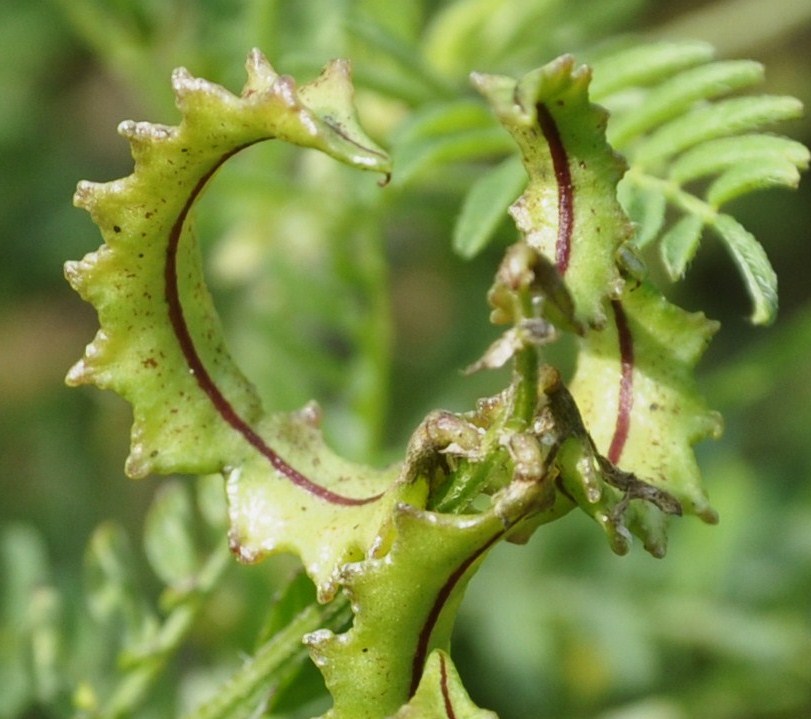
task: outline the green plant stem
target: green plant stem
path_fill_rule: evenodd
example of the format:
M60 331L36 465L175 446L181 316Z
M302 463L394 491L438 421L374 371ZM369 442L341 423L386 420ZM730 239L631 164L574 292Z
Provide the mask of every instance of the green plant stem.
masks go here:
M517 376L515 383L515 391L513 404L508 425L516 429L523 430L531 423L536 413L538 402L538 391L539 365L537 349L533 346L523 348L517 353L514 360L514 370Z
M270 691L273 687L268 685L268 676L281 676L294 670L307 657L307 651L302 642L303 636L316 630L326 628L337 631L351 620L351 609L345 596L341 595L327 605L313 604L305 608L285 627L264 643L252 658L233 674L226 685L221 688L213 699L188 715L184 719L234 719L253 715L260 693Z
M470 504L479 494L497 470L507 462L509 458L506 450L498 444L502 428L507 427L513 430L522 431L530 425L536 413L538 401L539 362L537 350L534 346L528 346L516 353L514 360L513 400L506 419L503 423L491 428L483 445L484 459L477 462L467 462L455 473L446 490L438 499L432 509L438 512L453 513L461 513L467 510Z
M360 222L354 215L356 243L349 247L341 258L342 270L357 286L361 287L368 302L368 309L361 324L356 328L355 335L358 346L356 393L352 397L353 406L359 417L364 430L362 445L357 449L360 455L368 459L380 451L389 407L392 335L392 319L389 291L390 281L384 249L379 237L378 217Z
M514 390L513 401L507 425L520 431L525 429L532 421L536 413L538 402L539 361L537 347L531 343L516 352L513 360L515 376L513 382ZM531 319L536 314L533 305L533 294L525 288L519 295L523 316Z
M445 492L439 498L431 509L437 512L459 514L467 510L471 502L477 497L488 480L492 478L494 471L508 459L505 449L494 447L486 453L486 458L479 462L468 462L455 473Z
M177 650L197 619L207 597L218 584L225 572L234 562L227 545L223 544L212 553L198 576L195 588L177 607L170 612L142 657L128 657L131 667L103 707L93 714L108 719L130 715L143 700L156 678L160 675L173 652ZM76 717L86 717L85 712L79 712Z
M704 223L712 226L718 218L719 212L708 203L696 196L682 189L680 185L672 180L659 178L642 169L632 168L626 173L625 180L639 187L653 188L675 206L688 213L701 217Z

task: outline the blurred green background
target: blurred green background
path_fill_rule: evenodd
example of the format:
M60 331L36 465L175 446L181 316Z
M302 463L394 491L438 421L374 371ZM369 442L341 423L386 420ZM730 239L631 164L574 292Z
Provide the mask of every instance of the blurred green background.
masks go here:
M65 285L61 265L96 248L101 239L85 212L72 208L71 195L79 178L103 181L130 174L132 160L115 127L123 119L177 122L168 77L180 65L238 91L248 49L259 46L278 70L307 81L334 55L353 59L361 118L385 147L407 136L409 119L446 97L473 98L465 77L470 70L522 73L564 52L584 53L625 35L711 41L723 57L752 57L767 65L766 92L795 95L811 106L811 4L809 0L666 2L651 0L479 0L391 2L383 0L4 0L0 4L0 595L0 717L69 717L72 696L81 681L112 682L116 638L86 617L83 556L95 526L114 521L130 534L141 595L154 604L161 589L139 547L145 513L165 479L132 482L123 476L130 421L129 407L110 393L63 387L63 376L95 333L95 314ZM454 653L473 698L508 719L539 717L621 719L800 719L811 715L811 324L811 182L794 192L767 192L732 209L765 246L780 277L781 314L774 327L756 329L747 324L748 300L728 257L714 241L705 242L676 299L690 309L701 309L724 322L699 371L710 404L726 416L725 437L698 450L711 498L722 517L716 528L688 519L674 526L668 558L654 561L638 548L627 558L613 557L596 527L578 514L541 530L528 547L501 547L472 583L460 620ZM462 409L505 382L498 374L462 378L459 372L494 338L484 297L503 247L515 233L506 221L494 246L469 263L452 254L450 236L462 196L488 163L454 163L452 155L416 162L387 188L315 156L266 144L229 163L201 205L199 223L211 280L235 354L273 409L293 409L314 396L326 407L326 432L342 453L378 464L397 459L412 428L430 408ZM239 665L290 562L282 558L256 567L234 568L140 716L171 716L194 704L212 681ZM811 145L808 119L780 130Z

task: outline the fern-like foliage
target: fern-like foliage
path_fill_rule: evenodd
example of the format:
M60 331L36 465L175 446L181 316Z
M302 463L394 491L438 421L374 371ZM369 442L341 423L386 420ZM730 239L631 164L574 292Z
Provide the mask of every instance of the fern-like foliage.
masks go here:
M637 227L635 243L640 247L659 242L664 267L673 281L683 276L706 227L723 241L741 272L753 302L752 321L761 325L773 321L777 310L777 280L761 244L726 209L729 203L756 190L773 187L795 187L810 158L807 148L794 140L763 132L768 127L801 115L803 105L793 97L735 94L762 82L763 66L748 60L715 60L712 47L695 43L670 43L630 47L595 62L594 98L611 110L608 141L628 159L629 169L619 188L620 200Z
M801 143L766 131L773 125L801 116L802 104L793 97L739 94L763 81L763 66L749 60L715 60L713 48L700 42L637 44L593 59L592 99L609 109L607 141L626 158L628 169L618 189L620 203L635 225L634 244L641 248L658 243L667 273L674 282L683 276L696 251L705 228L721 238L742 274L753 303L752 322L766 325L775 318L777 307L777 279L763 248L749 231L728 211L728 204L762 188L797 186L801 171L809 166L809 152ZM518 162L506 161L471 185L454 233L455 247L462 256L473 256L488 244L504 211L521 189L526 179ZM432 146L461 147L461 138L431 138ZM496 148L480 144L466 159L477 159ZM407 142L413 146L416 132L410 127Z

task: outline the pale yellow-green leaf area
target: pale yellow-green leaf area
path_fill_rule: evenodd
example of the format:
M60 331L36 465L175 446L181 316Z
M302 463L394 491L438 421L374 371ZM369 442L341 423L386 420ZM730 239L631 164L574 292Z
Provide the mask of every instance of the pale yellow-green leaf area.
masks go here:
M403 706L391 719L447 719L451 717L455 719L499 719L494 712L477 707L471 700L464 687L457 671L448 654L441 650L435 650L429 657L423 677L416 692L407 705Z
M570 386L587 428L600 452L625 471L669 493L681 503L683 512L697 515L706 521L713 522L717 519L704 491L692 446L701 439L720 436L721 416L708 409L697 388L692 371L718 325L700 313L689 313L670 303L647 283L636 284L629 281L621 298L609 303L611 318L603 330L588 332L581 340L577 369Z
M263 416L256 393L232 361L224 345L220 324L204 281L199 250L191 227L190 212L216 170L237 151L262 140L277 139L320 150L355 167L389 173L389 159L361 130L354 116L348 64L334 60L315 81L299 88L291 78L277 74L259 51L252 51L247 60L248 80L240 96L180 69L173 74L172 85L182 118L178 127L128 121L121 124L118 132L128 139L136 166L131 176L103 184L81 182L74 203L90 212L106 243L80 261L66 263L66 274L71 284L98 312L101 328L81 359L71 370L66 381L73 385L89 383L116 391L133 405L134 422L127 471L132 477L175 472L205 473L235 466L253 451L237 421L227 421L229 411L250 427Z
M271 554L289 551L299 556L308 574L316 585L320 601L325 602L333 598L341 583L340 568L347 563L362 561L369 552L386 545L386 535L394 507L400 502L423 507L428 490L424 482L410 483L397 481L399 469L378 470L350 462L335 454L325 443L320 430L294 418L277 415L265 420L260 429L263 435L274 437L275 444L285 449L285 461L303 475L314 479L319 486L313 491L306 491L292 482L286 474L269 468L266 458L256 453L228 473L227 488L230 523L229 540L232 551L243 562L256 562ZM319 487L329 491L328 496L319 495Z
M586 66L577 66L571 56L565 55L517 80L503 76L473 75L473 82L487 99L500 121L518 144L528 177L527 189L509 211L530 246L541 252L556 266L573 298L578 321L586 325L601 326L606 320L604 299L619 293L622 282L614 261L616 250L632 236L631 227L616 198L616 186L625 169L623 161L612 150L605 138L607 112L589 101L588 90L592 71Z

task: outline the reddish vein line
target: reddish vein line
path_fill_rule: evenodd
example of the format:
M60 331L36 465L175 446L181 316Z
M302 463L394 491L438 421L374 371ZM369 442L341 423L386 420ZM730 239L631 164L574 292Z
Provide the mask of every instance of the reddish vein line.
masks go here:
M633 380L634 358L633 338L629 328L626 315L620 301L615 299L611 301L618 337L621 365L621 372L617 416L614 432L607 457L613 464L618 464L620 458L628 437L630 426L630 417L633 404Z
M555 121L548 109L543 103L537 103L536 110L539 123L545 139L549 147L558 189L558 230L555 251L555 259L557 270L563 276L568 268L570 259L574 226L573 185L567 154Z
M170 232L166 258L164 279L169 318L175 335L188 366L201 390L207 395L216 410L225 422L242 435L244 439L264 456L276 470L298 487L332 504L348 506L363 505L377 500L381 495L363 498L353 498L338 494L312 481L284 461L255 431L237 412L220 390L206 368L197 350L186 322L180 297L178 278L177 255L184 223L192 206L204 187L220 166L236 153L254 143L248 143L224 154L208 172L202 176L189 195Z
M465 560L448 578L439 591L432 607L420 632L414 656L412 662L412 675L409 696L413 696L418 686L424 667L428 652L429 641L443 608L457 584L474 562L502 537L507 530L506 529L497 533Z
M449 690L448 681L448 675L445 656L440 654L440 685L441 693L443 698L446 716L450 719L456 719L456 715L452 703Z

